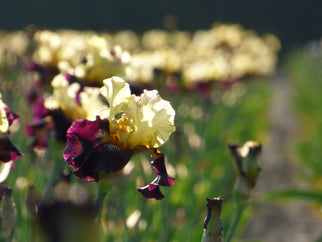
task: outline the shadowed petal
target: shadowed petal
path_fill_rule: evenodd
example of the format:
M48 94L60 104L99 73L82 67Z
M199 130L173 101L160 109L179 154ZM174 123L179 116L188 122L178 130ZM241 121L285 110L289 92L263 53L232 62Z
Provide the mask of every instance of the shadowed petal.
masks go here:
M158 182L159 185L164 186L171 186L174 184L175 180L174 178L170 177L167 173L166 166L165 168L164 154L162 153L158 153L158 154L160 157L154 160L152 163L154 171L160 176L160 178Z
M123 168L127 164L131 157L133 152L132 150L126 150L110 142L103 142L102 139L108 134L108 120L104 119L102 120L98 117L96 121L91 121L84 119L74 121L67 133L67 146L63 154L66 162L73 168L78 170L73 173L77 176L82 179L90 181L97 181L99 178L98 171L115 172Z
M64 151L63 156L66 161L66 163L72 167L72 168L76 169L80 167L80 165L76 164L75 165L74 157L78 156L82 151L82 146L80 142L78 140L75 134L67 134L67 147Z
M4 162L8 162L12 160L15 160L22 156L22 155L19 151L13 144L9 138L10 137L6 134L0 136L0 161Z
M85 119L81 119L73 122L67 132L66 139L67 137L67 146L64 151L63 156L66 161L72 168L77 169L81 167L84 162L81 158L83 155L85 160L86 159L85 155L98 143L102 138L102 134L100 132L99 127L99 123L95 121L90 121ZM89 154L87 154L88 158ZM75 158L78 157L78 159Z
M151 155L153 160L151 163L153 166L154 170L157 174L157 176L149 185L142 187L137 188L138 192L140 192L144 197L149 198L154 198L158 200L160 200L164 198L164 197L160 190L160 186L172 186L175 182L175 178L170 177L167 172L165 165L164 154L160 152L159 151L159 150L155 148L153 149L149 149L143 146L139 146L134 150L134 154L144 153L145 152L149 152Z
M146 185L148 186L142 187L137 189L139 193L140 193L146 198L155 198L156 200L160 200L164 198L164 195L162 194L158 185L154 184L150 183L152 184Z

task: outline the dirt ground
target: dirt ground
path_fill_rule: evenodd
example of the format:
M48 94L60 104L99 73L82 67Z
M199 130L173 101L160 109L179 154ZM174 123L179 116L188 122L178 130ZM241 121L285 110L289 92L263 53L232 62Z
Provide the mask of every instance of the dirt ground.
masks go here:
M294 93L291 82L282 70L278 70L271 82L271 86L273 94L270 111L271 126L269 133L269 143L263 146L263 151L260 158L260 165L262 169L254 194L254 198L256 206L254 216L239 240L247 241L284 242L305 242L314 241L322 234L322 223L321 214L319 220L316 206L313 209L308 202L297 200L288 200L283 202L265 203L260 201L260 196L265 193L287 188L302 188L306 185L294 176L301 171L301 167L294 162L288 146L296 136L299 125L300 125L292 109L292 96ZM322 207L320 212L322 213Z

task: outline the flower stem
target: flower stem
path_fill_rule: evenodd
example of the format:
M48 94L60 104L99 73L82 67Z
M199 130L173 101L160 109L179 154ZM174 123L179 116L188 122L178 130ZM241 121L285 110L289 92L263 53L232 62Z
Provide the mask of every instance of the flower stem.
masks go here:
M99 181L96 182L97 186L97 195L96 200L94 205L96 210L97 216L99 216L99 218L102 211L104 200L107 194L117 181L119 178L123 173L123 172L121 169L120 171L112 173L102 172L100 173L100 177Z
M53 168L45 186L44 191L44 199L50 199L50 197L52 194L53 189L54 187L55 179L57 179L57 177L62 171L61 163L62 164L64 163L60 160L56 159L55 158Z
M96 210L97 216L100 217L101 215L102 210L105 198L107 194L107 192L103 192L98 189L98 193L96 198L94 206Z
M235 231L240 220L245 207L245 205L238 204L237 206L236 213L235 213L233 221L230 227L226 237L225 242L230 242L230 241L232 238Z
M205 218L203 235L202 238L201 242L223 242L223 234L222 223L221 212L223 199L220 197L216 198L216 197L212 199L208 198L207 199L207 217Z

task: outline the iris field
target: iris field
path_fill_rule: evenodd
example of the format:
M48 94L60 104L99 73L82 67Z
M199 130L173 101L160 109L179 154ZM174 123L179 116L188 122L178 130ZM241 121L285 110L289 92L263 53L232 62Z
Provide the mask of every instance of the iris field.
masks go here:
M0 130L1 184L1 232L3 241L238 241L256 212L255 203L271 203L304 201L321 223L322 186L321 145L322 121L320 93L322 89L322 44L315 45L314 54L303 48L291 51L278 62L278 53L281 47L278 38L271 34L260 36L254 31L245 29L240 25L216 23L208 29L195 32L152 30L139 35L131 31L122 31L115 33L97 33L93 31L59 30L39 30L32 26L17 32L0 31L0 92L2 97ZM261 174L261 153L270 142L271 117L269 111L272 100L271 82L277 68L282 68L290 79L295 95L291 102L299 122L296 139L278 152L292 153L293 165L300 168L294 179L305 184L304 188L285 189L272 192L261 197L254 197L253 192L257 179ZM113 81L116 76L121 79L118 85L129 85L131 95L123 99L108 99L119 94ZM207 215L207 198L220 202L218 217ZM150 91L157 90L160 96L152 96L144 105L145 89ZM76 127L77 120L88 120L82 128L72 132L70 127ZM203 238L206 217L215 224L208 222L209 240ZM20 118L14 120L5 109L5 105ZM22 156L16 157L9 141L18 149ZM97 124L97 131L89 128L86 124ZM249 241L265 241L265 238L257 238ZM320 241L322 234L318 234L315 241ZM159 97L170 103L160 102ZM129 104L132 97L136 102ZM106 78L109 84L102 84Z

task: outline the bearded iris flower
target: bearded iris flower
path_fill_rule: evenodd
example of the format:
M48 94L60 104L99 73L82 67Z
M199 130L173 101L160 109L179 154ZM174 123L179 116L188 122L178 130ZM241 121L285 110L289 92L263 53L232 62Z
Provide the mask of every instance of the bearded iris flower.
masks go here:
M47 147L49 131L54 130L55 138L58 141L66 142L66 132L74 120L84 118L95 119L97 111L104 107L103 104L98 97L100 95L99 88L90 87L86 87L76 80L77 79L67 74L62 73L55 76L52 81L53 93L45 99L39 95L32 105L32 109L33 123L30 125L28 124L24 126L26 135L34 138L33 142L31 146L33 148L43 149Z
M103 81L104 86L100 90L102 95L106 98L108 105L97 114L96 120L80 119L74 121L67 132L67 146L64 152L64 157L66 161L72 168L77 169L73 172L78 178L89 181L98 181L107 174L113 173L117 173L122 170L132 157L137 154L147 152L151 154L153 160L152 164L157 176L150 184L144 187L138 188L138 191L147 198L161 199L164 197L160 190L159 186L172 186L175 180L167 174L163 153L159 152L158 148L166 142L170 136L175 130L174 121L175 112L170 103L162 99L156 90L148 91L146 90L139 96L131 94L130 87L122 78L114 76Z

